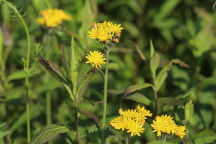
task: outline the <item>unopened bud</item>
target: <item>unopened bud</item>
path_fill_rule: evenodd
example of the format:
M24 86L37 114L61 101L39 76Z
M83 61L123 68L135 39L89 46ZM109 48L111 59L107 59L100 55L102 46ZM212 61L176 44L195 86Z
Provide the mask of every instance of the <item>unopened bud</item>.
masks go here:
M117 38L116 37L113 41L116 43L119 43L119 39Z
M119 108L119 114L121 115L123 111L123 109L121 108Z
M98 27L97 26L96 22L94 22L93 25L94 28Z
M119 31L117 34L117 37L120 37L121 33Z

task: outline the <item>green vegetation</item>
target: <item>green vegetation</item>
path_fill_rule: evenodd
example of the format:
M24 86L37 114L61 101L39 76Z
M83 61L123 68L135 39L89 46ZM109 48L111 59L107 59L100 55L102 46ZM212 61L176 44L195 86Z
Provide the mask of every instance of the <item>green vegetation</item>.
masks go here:
M216 20L216 10L214 10L215 0L204 1L200 0L157 0L153 1L141 0L23 0L0 0L0 112L0 143L7 144L39 144L48 143L57 144L61 143L76 144L94 144L98 143L109 144L140 144L144 143L153 144L161 143L172 144L182 143L187 144L203 144L216 143L216 38L215 34ZM170 126L162 126L162 135L153 130L161 126L151 125L158 121ZM177 133L185 127L185 135ZM135 126L142 127L134 133L131 129L136 130ZM133 119L131 112L137 114ZM163 118L162 114L172 116ZM142 108L148 110L148 115ZM119 127L120 122L125 124Z

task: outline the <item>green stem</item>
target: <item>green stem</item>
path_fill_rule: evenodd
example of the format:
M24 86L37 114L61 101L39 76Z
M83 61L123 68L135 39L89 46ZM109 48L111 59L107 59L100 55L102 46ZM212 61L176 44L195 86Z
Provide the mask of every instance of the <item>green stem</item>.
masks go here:
M153 89L154 93L155 107L155 115L159 114L158 113L158 94L156 88L156 82L155 78L153 78L153 82L154 88Z
M167 135L162 135L162 144L165 144L166 142Z
M3 93L3 97L4 101L3 106L5 116L6 128L7 132L9 129L8 113L8 107L6 102L7 98L7 82L6 71L5 64L3 56L3 39L1 29L0 30L0 62L2 75L2 79ZM8 135L6 135L4 139L5 144L8 144L10 140L10 136Z
M105 127L106 116L107 106L107 91L108 83L107 85L108 81L108 70L109 58L109 54L110 50L108 50L110 49L106 50L106 65L104 79L104 108L103 115L102 128L102 132L103 130L102 135L102 143L105 143L105 131L104 133Z
M51 115L51 97L50 92L46 92L46 117L47 125L51 125L52 124Z
M129 144L130 139L130 135L127 134L126 139L126 140L125 144Z
M79 131L79 126L78 117L77 106L74 107L75 113L75 140L76 144L79 144L79 134L77 133L79 133L78 129Z
M26 62L24 68L26 73L25 78L25 82L26 98L26 108L27 118L26 116L27 120L27 143L29 144L31 140L30 129L30 114L29 97L29 69L30 53L30 37L28 28L24 20L18 11L15 6L14 6L9 2L8 2L5 0L0 0L1 3L1 1L4 2L9 7L13 10L18 17L22 23L24 27L27 37L27 45L26 58Z
M44 0L46 4L48 7L48 8L52 8L52 6L49 1L50 0Z

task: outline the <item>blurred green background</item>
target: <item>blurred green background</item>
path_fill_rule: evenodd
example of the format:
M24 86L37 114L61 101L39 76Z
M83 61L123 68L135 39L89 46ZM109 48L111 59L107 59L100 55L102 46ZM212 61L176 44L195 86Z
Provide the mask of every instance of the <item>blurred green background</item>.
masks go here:
M41 46L40 55L51 61L61 68L62 62L62 48L67 53L70 46L70 41L71 37L65 33L73 33L75 37L78 50L81 56L80 60L83 64L82 69L88 69L91 67L85 64L85 53L91 50L102 50L102 46L97 42L88 38L88 31L92 26L93 22L97 22L110 21L117 24L121 24L124 29L121 34L120 43L113 48L110 55L110 70L108 84L108 102L107 125L112 118L118 116L118 110L121 105L124 109L132 108L139 103L145 105L150 111L153 107L151 102L154 98L151 88L144 89L134 93L144 95L146 99L144 101L134 98L127 98L120 102L125 90L132 85L152 81L148 60L142 60L135 44L149 60L150 55L150 45L149 40L152 39L156 52L159 53L161 59L160 64L161 67L168 63L168 61L175 58L179 58L190 66L189 70L175 65L172 67L165 82L159 92L159 97L161 100L159 114L171 114L176 120L180 122L184 121L187 126L187 135L184 141L186 143L216 143L216 39L215 34L216 10L213 10L214 0L154 0L150 1L144 0L49 0L50 4L55 8L63 9L67 13L72 16L72 20L63 24L60 29L48 29L40 26L35 22L39 15L40 11L49 8L45 0L13 0L12 2L17 8L26 22L30 32L31 40L31 66L30 89L31 111L31 121L32 135L35 135L42 128L46 125L46 93L49 92L52 100L52 123L57 124L61 124L69 127L71 131L69 134L74 139L74 131L73 104L69 96L60 83L50 76L40 64L35 53L37 44ZM8 104L8 121L11 133L12 143L22 144L26 142L25 105L23 59L26 55L27 41L25 32L22 24L13 12L5 4L0 4L0 25L2 29L4 47L3 54L6 58L6 74L8 83L7 92L7 99L3 101L3 86L0 84L0 123L5 122L5 114L3 108L3 103ZM84 111L89 110L101 120L102 120L103 80L98 71L89 81L82 93L82 103L79 108ZM79 115L80 125L80 133L81 143L97 143L99 138L97 135L98 131L94 121L82 114ZM144 134L140 137L133 137L130 143L156 143L156 139L151 130L150 126L146 124ZM107 143L124 143L124 138L119 135L123 132L112 132L107 139ZM53 143L65 143L65 137L63 134L53 141ZM183 143L179 138L171 139L171 143ZM190 111L189 115L184 111L189 107ZM5 127L0 128L0 132L5 131Z

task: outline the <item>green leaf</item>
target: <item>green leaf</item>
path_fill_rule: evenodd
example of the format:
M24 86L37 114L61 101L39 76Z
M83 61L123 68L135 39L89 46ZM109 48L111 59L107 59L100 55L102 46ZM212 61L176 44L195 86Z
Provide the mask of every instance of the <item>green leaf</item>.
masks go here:
M26 124L26 112L24 112L21 116L20 115L18 119L16 119L16 120L13 124L10 129L11 133L13 132L25 124ZM40 105L32 106L30 110L31 115L31 119L33 119L37 117L39 114L40 116L40 113L41 105L39 104Z
M162 71L164 72L160 72L156 78L156 91L160 91L159 90L166 79L168 75L167 71Z
M85 0L85 3L82 16L83 20L82 18L82 27L85 35L87 32L88 32L93 23L94 18L90 2L90 0Z
M150 38L150 57L152 58L154 54L154 46L152 40Z
M185 106L185 120L188 120L190 124L191 123L192 123L194 115L194 103L193 105L192 100L190 100Z
M133 85L127 88L127 89L124 95L129 95L131 93L135 92L139 90L141 90L145 88L152 87L153 89L153 85L149 83L141 83L143 84L139 84Z
M139 84L133 85L127 88L127 89L121 99L121 101L128 95L139 90L141 90L145 88L152 87L153 89L154 86L152 84L148 83L141 83L143 84Z
M205 144L210 143L208 144L212 143L215 143L216 141L216 133L212 132L214 131L209 130L205 130L196 135L195 140L194 138L194 143L197 144Z
M37 134L32 140L31 144L43 144L49 141L58 135L62 133L65 133L69 131L69 129L63 126L57 125L51 125L49 126L44 127L40 132L37 133Z
M161 10L160 8L160 12L156 15L155 19L159 21L160 20L168 16L174 9L181 1L179 0L166 0L163 4Z
M140 103L145 105L149 105L151 102L147 97L142 94L137 92L138 93L135 93L125 98L126 99L132 100L138 103Z
M20 70L20 71L15 72L8 76L7 80L8 82L13 80L24 79L26 75L26 72L24 70ZM29 77L33 76L38 73L34 73L30 72L29 75Z
M50 62L45 59L44 58L39 55L41 54L38 54L38 57L39 61L51 75L55 77L53 78L55 78L59 81L64 84L67 84L67 82L66 78L64 78L60 70Z
M156 52L151 59L150 64L150 66L152 73L154 79L156 76L156 70L158 69L160 62L160 58L158 54Z
M78 62L76 54L75 46L74 42L74 38L72 36L71 43L71 51L70 66L71 66L70 69L71 69L70 71L70 75L73 86L73 93L76 93L77 85L77 66Z
M179 59L174 59L172 60L168 63L168 64L163 67L163 68L159 73L156 78L156 89L158 92L160 88L167 77L168 73L167 72L169 71L173 64L177 64L182 67L189 68L189 66L184 62Z
M94 120L98 126L100 125L99 118L92 112L88 110L84 110L86 111L79 111L80 113L90 119Z
M6 131L2 132L1 130L0 135L0 139L4 138L6 135L10 134L10 131Z
M74 97L71 91L70 86L70 82L68 81L67 80L62 74L61 71L50 62L43 58L43 56L42 58L38 52L38 57L39 61L51 75L55 78L60 82L61 82L69 94L72 100L74 101Z
M177 105L184 106L184 104L179 100L175 98L171 97L161 97L163 98L158 98L158 103L161 105L176 105L179 106Z
M203 55L206 51L209 51L214 44L214 33L212 32L212 28L210 27L211 28L206 27L208 28L203 28L202 31L201 31L194 37L190 40L190 43L193 47L194 45L193 54L195 57L199 57Z

